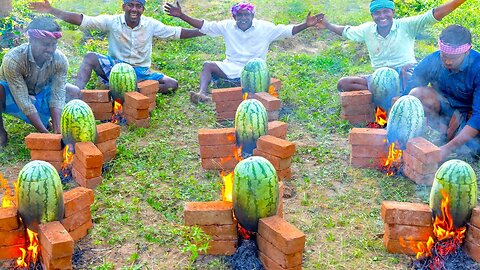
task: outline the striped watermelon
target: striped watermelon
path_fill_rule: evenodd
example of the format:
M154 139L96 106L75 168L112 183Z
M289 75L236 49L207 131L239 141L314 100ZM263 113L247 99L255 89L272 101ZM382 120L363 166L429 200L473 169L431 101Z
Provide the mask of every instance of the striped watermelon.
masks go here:
M430 207L432 208L434 215L438 215L442 219L443 215L441 211L442 190L448 195L450 202L449 207L453 220L454 226L457 228L464 226L468 222L472 212L472 210L477 204L477 198L478 194L477 185L477 180L475 172L469 164L460 160L454 159L446 162L440 166L436 173L430 195Z
M267 92L270 84L270 76L268 68L266 63L263 59L259 58L254 58L249 60L242 70L240 80L242 89L242 93L246 93L253 94L257 92Z
M392 107L388 118L387 131L387 140L389 144L394 143L398 144L400 149L404 150L409 139L423 135L424 117L424 110L421 102L418 98L408 95L399 98Z
M83 142L90 141L96 143L97 133L95 119L92 111L88 104L78 99L74 99L67 103L64 107L62 111L61 118L61 133L63 137L62 139L65 144L75 144L75 142Z
M268 126L268 117L266 109L260 101L253 99L248 99L241 102L236 111L235 120L236 140L237 146L242 147L242 156L247 157L253 155L253 149L256 148L257 139L262 136L267 134Z
M137 87L136 83L137 79L136 74L132 66L126 63L116 63L112 68L109 77L110 93L114 100L119 99L123 102L124 100L124 93L129 92L136 91L136 87Z
M372 93L372 98L375 105L379 106L383 109L388 112L391 106L391 101L393 97L401 95L401 90L399 74L393 69L387 67L383 67L378 69L372 74L369 85L369 89Z
M60 178L55 168L49 162L35 160L28 163L23 167L18 176L18 188L17 205L19 214L28 228L33 231L38 232L38 224L45 223L58 220L59 221L63 218L64 210L63 192Z
M253 156L239 162L236 166L234 171L233 194L233 203L235 216L239 223L246 229L250 231L257 231L259 218L271 216L276 214L279 200L279 189L276 171L272 164L265 158L257 156Z

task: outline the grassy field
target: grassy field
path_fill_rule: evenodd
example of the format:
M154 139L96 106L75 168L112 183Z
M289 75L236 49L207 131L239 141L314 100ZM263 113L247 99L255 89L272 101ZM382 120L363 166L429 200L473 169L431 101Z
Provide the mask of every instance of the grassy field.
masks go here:
M378 171L348 167L349 151L347 137L351 126L339 117L340 107L336 83L341 76L371 72L369 57L363 44L346 41L331 33L311 28L290 39L272 44L267 58L272 75L282 80L283 88L280 93L283 108L281 119L289 124L288 140L295 142L298 148L292 165L293 179L284 184L293 196L284 200L285 219L305 233L307 238L303 260L303 269L407 269L411 257L388 254L382 245L383 222L380 217L380 205L383 200L391 200L415 202L427 201L429 189L415 184L404 177L387 177ZM188 99L188 90L198 90L199 74L203 61L224 59L224 44L221 38L202 37L189 40L159 40L154 44L153 67L179 80L179 90L173 95L158 95L149 130L123 127L118 143L118 153L102 183L95 191L95 202L92 209L95 224L89 235L76 245L82 252L81 262L76 265L78 269L229 269L223 257L215 256L194 256L198 249L192 242L202 241L204 236L195 229L183 226L183 208L185 202L218 200L221 188L221 179L217 173L203 170L200 166L197 133L198 128L232 127L232 123L216 123L213 105L192 105ZM324 12L331 22L354 25L371 20L367 7L369 1L351 0L338 1L334 0L258 0L256 17L277 23L292 24L301 23L308 12ZM10 135L10 145L0 153L0 170L7 179L14 180L22 166L28 162L29 154L24 145L24 136L35 131L32 127L6 116L6 128ZM456 22L468 25L474 33L475 44L478 49L478 18L473 18L480 6L480 0L470 0L450 16L427 31L417 47L419 59L435 50L434 41L443 26ZM73 82L83 55L89 51L106 52L107 42L100 39L85 41L77 28L61 23L65 30L59 48L67 55L70 62L70 82ZM200 1L184 0L180 3L190 15L211 20L230 19L229 8L233 2L218 0ZM54 6L91 15L120 12L121 1L99 1L92 5L90 1L55 0ZM188 26L179 20L163 14L162 1L148 0L145 14L159 19L166 24ZM399 9L401 15L415 14L445 1L423 1L405 0ZM475 161L472 165L478 173L479 165ZM88 87L95 87L93 79Z

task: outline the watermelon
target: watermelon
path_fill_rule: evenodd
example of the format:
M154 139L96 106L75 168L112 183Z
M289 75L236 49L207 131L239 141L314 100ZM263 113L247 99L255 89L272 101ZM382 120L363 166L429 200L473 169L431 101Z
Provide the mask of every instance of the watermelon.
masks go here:
M435 175L430 195L430 207L432 208L434 215L443 218L443 215L441 209L441 203L443 196L442 191L448 195L450 201L449 205L449 209L453 219L453 223L456 228L463 227L468 222L472 212L472 210L477 204L477 198L478 194L476 174L472 168L468 163L457 159L453 159L446 162L440 166Z
M124 93L129 92L136 91L136 87L137 87L136 83L137 79L135 71L132 66L126 63L116 63L112 68L109 77L109 87L111 96L114 100L119 99L124 103Z
M387 67L383 67L376 70L372 75L369 84L369 89L372 93L372 98L375 105L379 106L383 109L388 112L391 106L391 101L393 97L401 95L401 91L400 80L399 74L393 69Z
M249 60L242 70L240 80L243 94L247 93L253 97L253 94L257 92L267 92L270 84L270 76L268 68L266 63L263 59L259 58L254 58Z
M95 119L92 111L88 104L78 99L74 99L67 103L62 110L60 128L61 126L61 133L63 137L62 139L65 144L71 144L73 145L77 142L83 142L90 141L96 143L97 133Z
M248 99L241 102L237 109L235 117L235 122L236 142L238 147L242 146L242 157L247 157L253 155L253 149L256 148L257 139L262 136L267 134L268 126L268 115L266 109L260 101L253 99Z
M55 168L49 162L35 160L28 163L23 167L18 176L18 188L17 205L19 214L27 227L34 232L38 232L38 224L45 223L53 221L59 221L63 218L64 210L63 191L60 178Z
M423 135L424 119L424 110L421 102L418 98L408 95L399 98L392 107L388 118L387 131L387 140L389 144L396 143L400 149L404 150L409 139Z
M247 230L255 232L258 228L258 222L260 218L271 216L276 214L279 201L279 189L276 171L272 164L265 158L258 156L253 156L239 162L234 169L234 176L232 200L234 208L234 214L239 223Z

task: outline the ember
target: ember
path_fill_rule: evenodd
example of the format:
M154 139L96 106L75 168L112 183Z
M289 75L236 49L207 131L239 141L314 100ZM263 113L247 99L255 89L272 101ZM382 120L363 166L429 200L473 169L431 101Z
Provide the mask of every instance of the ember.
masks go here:
M113 112L110 123L111 122L120 125L125 125L126 123L126 119L123 112L123 108L121 100L118 97L113 103Z
M257 246L255 240L243 240L239 239L239 245L236 252L231 256L227 258L227 262L232 269L239 270L262 270L264 269L261 262L257 256Z
M63 158L64 160L62 164L60 176L61 182L65 184L65 183L69 182L72 178L72 163L74 155L74 146L70 144L67 144L64 149L63 154Z
M386 172L387 176L392 176L397 174L401 171L402 163L402 157L403 151L397 148L395 143L392 143L389 147L389 151L388 156L383 166L382 167L382 171Z
M19 248L22 252L22 256L21 257L17 259L17 268L22 269L30 269L32 264L34 269L35 269L38 261L39 250L40 250L38 237L38 233L36 233L27 228L26 230L28 235L28 243L27 241L28 246L27 249Z
M380 107L376 107L375 118L375 122L371 122L366 124L366 127L369 128L385 128L387 125L387 114L385 110L384 110Z

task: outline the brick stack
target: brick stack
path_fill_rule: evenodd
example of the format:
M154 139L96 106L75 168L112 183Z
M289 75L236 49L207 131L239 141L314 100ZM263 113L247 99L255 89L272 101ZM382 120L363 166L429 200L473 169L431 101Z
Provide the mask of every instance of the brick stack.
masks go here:
M148 97L140 93L136 92L129 92L124 95L125 102L123 106L123 111L128 125L132 125L136 127L148 128L150 124L149 105L150 107L149 101L150 102Z
M199 226L204 232L212 237L212 239L209 243L209 247L204 254L219 255L230 255L234 254L236 250L238 237L237 234L237 223L233 216L233 206L231 202L217 201L210 202L189 202L185 203L184 216L185 225L190 226Z
M205 169L228 170L233 170L238 162L235 158L236 145L235 132L235 128L207 129L202 129L204 128L198 130L198 139L200 147L201 166Z
M274 92L278 94L279 94L279 90L282 88L282 84L280 80L276 78L271 78L270 81L269 92Z
M25 137L26 148L30 150L31 160L41 160L46 161L50 163L55 167L57 171L60 171L62 166L63 160L62 139L62 135L58 134L42 133L31 133Z
M407 144L406 151L403 152L403 174L418 184L433 185L434 176L438 168L438 164L441 160L440 148L422 137L417 137L409 140Z
M254 98L261 102L264 106L267 111L268 117L268 121L271 121L278 120L279 116L279 110L281 106L281 102L279 98L273 96L266 92L258 92L260 93L255 93Z
M477 262L480 263L480 206L473 209L471 217L470 222L467 227L467 232L466 237L464 241L464 249L469 256Z
M146 80L138 83L137 84L138 91L149 99L149 105L148 110L151 111L155 109L156 107L156 96L159 90L160 86L159 87L159 82L154 80Z
M61 223L57 221L46 223L39 225L39 238L42 262L43 269L48 270L52 269L59 270L63 270L72 269L72 257L74 249L74 241L71 236L67 232Z
M88 104L92 110L94 114L96 120L110 120L112 116L113 112L113 105L109 95L109 90L81 90L82 94L82 100Z
M112 123L105 123L97 125L97 140L96 145L98 149L102 152L103 158L103 162L104 164L112 160L116 155L117 150L116 143L117 139L120 135L120 126L116 124Z
M294 226L277 216L270 217L259 219L257 239L258 250L258 256L266 270L279 270L286 269L293 270L302 269L302 258L305 242L305 235Z
M269 135L282 139L286 139L287 132L288 128L288 124L284 122L278 121L272 121L268 123L268 128L267 135Z
M362 168L380 168L385 162L388 156L388 146L386 136L386 129L357 128L352 128L349 135L349 143L351 146L350 165L353 167Z
M234 87L230 88L212 89L212 99L215 104L217 121L230 120L235 119L236 110L239 105L243 100L242 87Z
M349 121L351 125L375 121L375 106L372 101L372 93L367 90L362 90L358 91L340 92L341 112L341 118Z
M287 180L291 179L291 159L295 152L295 144L289 141L282 139L269 135L265 135L260 137L257 141L257 148L253 150L253 155L257 156L261 156L265 158L270 161L276 170L279 181Z
M103 156L101 151L91 142L80 142L75 144L75 154L73 159L72 172L73 177L79 185L92 189L101 184L102 180L102 175Z
M76 241L82 238L87 235L88 229L92 228L93 224L92 219L90 208L94 201L94 197L93 190L87 188L81 187L77 187L67 191L63 193L64 201L64 218L61 223L68 232L73 240Z
M25 228L23 224L19 221L17 209L16 207L11 207L5 208L0 207L0 260L9 259L16 259L22 255L20 248L24 248L27 241L25 232Z
M385 247L389 253L416 255L416 250L415 248L419 242L426 243L430 236L433 236L432 211L427 204L417 203L412 203L389 201L383 201L381 208L381 216L384 222L385 233L383 238Z

